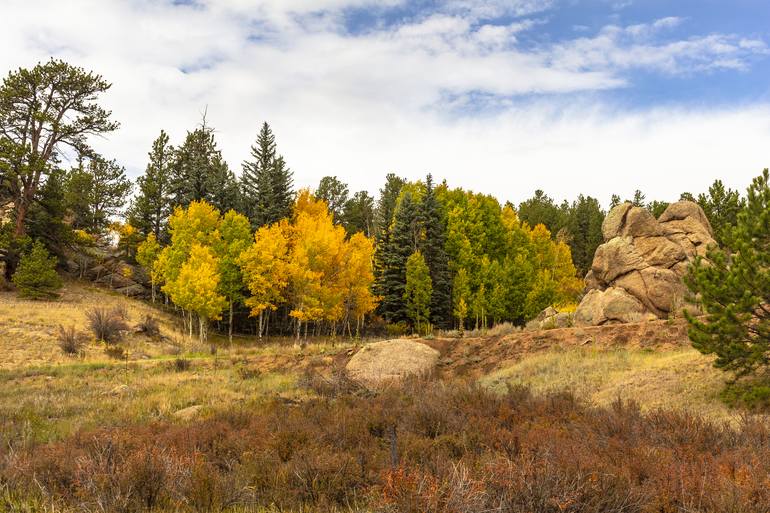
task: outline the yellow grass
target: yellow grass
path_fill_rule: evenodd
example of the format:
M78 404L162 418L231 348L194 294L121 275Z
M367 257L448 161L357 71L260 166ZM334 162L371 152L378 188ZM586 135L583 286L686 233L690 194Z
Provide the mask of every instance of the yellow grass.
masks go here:
M719 400L717 396L724 384L724 374L713 367L710 359L691 348L682 348L658 351L639 349L597 349L573 348L561 350L553 350L529 356L514 365L482 378L482 384L501 391L507 384L530 386L534 392L544 392L568 390L598 405L606 405L619 398L636 400L644 410L659 408L689 409L711 418L727 419L735 416Z

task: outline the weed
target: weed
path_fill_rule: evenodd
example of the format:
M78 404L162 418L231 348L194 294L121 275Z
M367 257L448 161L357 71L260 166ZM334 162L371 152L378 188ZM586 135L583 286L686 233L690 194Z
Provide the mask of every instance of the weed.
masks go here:
M108 344L113 344L119 342L122 338L124 334L129 328L125 321L120 308L109 310L105 308L97 307L86 312L86 316L88 320L89 326L95 338Z

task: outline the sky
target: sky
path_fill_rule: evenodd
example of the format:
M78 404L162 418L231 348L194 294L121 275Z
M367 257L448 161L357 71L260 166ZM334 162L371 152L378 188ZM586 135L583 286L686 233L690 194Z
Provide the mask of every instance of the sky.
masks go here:
M262 122L269 122L298 187L315 187L323 175L336 175L354 191L364 189L375 195L390 171L415 181L432 172L434 179L517 203L541 189L558 201L591 194L607 206L613 193L627 199L639 188L651 199L675 201L683 191L702 192L717 178L742 191L770 162L770 4L767 0L379 0L0 0L0 74L54 57L97 72L114 85L101 99L122 128L92 143L99 152L124 164L131 178L143 173L152 141L163 128L177 145L198 125L204 112L227 162L237 175Z

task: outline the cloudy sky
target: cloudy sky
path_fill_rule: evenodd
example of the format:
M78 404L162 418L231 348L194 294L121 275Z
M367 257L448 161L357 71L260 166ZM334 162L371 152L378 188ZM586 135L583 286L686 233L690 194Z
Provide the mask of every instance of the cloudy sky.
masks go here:
M0 0L0 72L56 57L98 72L114 84L103 100L123 127L95 145L104 155L121 160L133 177L142 172L151 143L163 127L177 143L199 122L204 108L229 165L238 173L262 121L272 124L280 150L293 170L297 186L314 186L323 175L337 175L354 190L366 189L375 194L388 171L416 180L429 172L450 183L519 203L539 187L558 200L587 192L607 204L612 193L627 197L638 187L651 199L676 199L681 191L701 192L717 177L742 190L770 161L770 1L764 0L451 0L445 1L361 0Z

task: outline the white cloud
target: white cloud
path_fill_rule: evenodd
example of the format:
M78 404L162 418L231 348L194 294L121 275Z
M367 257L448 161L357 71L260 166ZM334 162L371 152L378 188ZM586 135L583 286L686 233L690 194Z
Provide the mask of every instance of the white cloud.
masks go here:
M97 71L115 84L104 100L122 123L121 131L95 143L101 151L124 162L134 175L142 170L152 140L163 127L177 143L197 123L204 107L230 165L238 172L262 120L269 120L300 187L314 185L323 174L335 174L350 182L351 189L377 190L386 172L395 171L416 179L429 171L453 184L484 191L518 202L539 187L560 198L590 192L606 202L612 192L629 194L638 186L651 197L672 198L685 189L700 191L715 177L741 170L733 185L743 187L768 157L759 152L770 136L769 107L761 105L734 110L622 112L601 107L600 96L574 104L574 93L592 93L629 85L624 70L641 68L677 73L720 68L745 68L751 57L768 51L763 41L718 34L656 43L653 36L681 23L680 18L664 18L646 25L607 27L595 35L527 51L518 46L517 37L539 25L529 17L504 26L481 21L501 12L517 15L545 10L550 1L486 2L454 1L435 13L353 35L341 28L345 6L380 8L384 4L370 0L265 0L200 0L197 6L178 7L152 0L37 0L5 0L3 10L14 14L0 19L0 70L30 65L52 55ZM458 117L456 112L479 107L478 96L497 108ZM531 94L548 94L539 101L516 99Z

